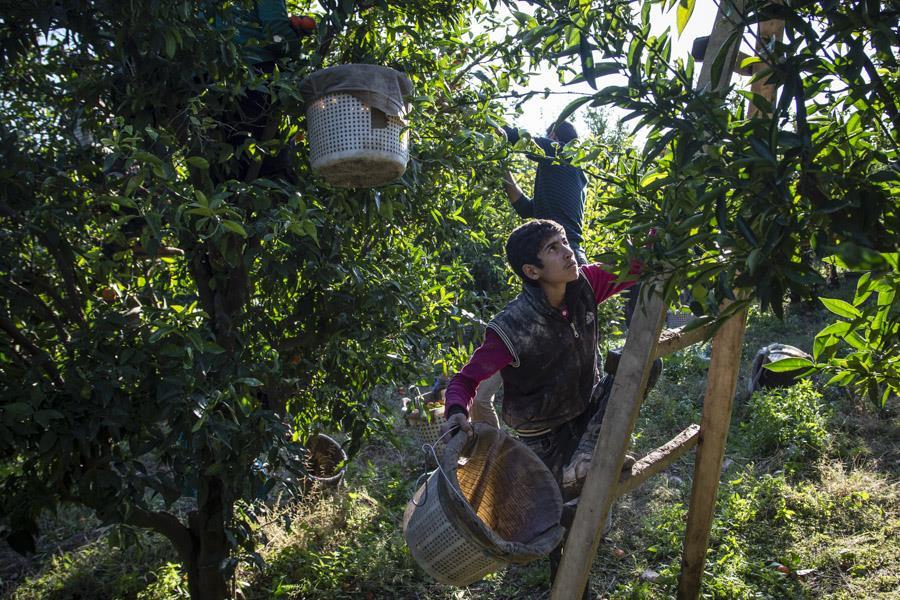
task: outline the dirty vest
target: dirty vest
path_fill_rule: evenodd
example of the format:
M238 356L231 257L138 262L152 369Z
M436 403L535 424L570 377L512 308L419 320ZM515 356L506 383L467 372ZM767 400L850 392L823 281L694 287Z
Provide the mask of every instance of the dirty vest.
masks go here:
M588 406L593 386L599 378L597 363L598 326L596 320L596 305L594 292L584 276L579 274L578 280L567 284L565 299L569 320L549 304L541 288L529 285L490 322L488 327L498 334L513 357L513 362L501 371L504 386L502 412L503 422L515 429L532 430L556 427L580 415Z

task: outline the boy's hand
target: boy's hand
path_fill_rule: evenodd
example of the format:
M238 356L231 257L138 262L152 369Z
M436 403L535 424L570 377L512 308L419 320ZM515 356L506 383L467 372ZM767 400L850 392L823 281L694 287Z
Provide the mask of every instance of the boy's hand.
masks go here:
M449 417L445 423L441 427L440 434L442 437L448 432L452 432L451 438L461 431L467 434L469 438L474 437L474 431L467 415L460 413L456 413Z

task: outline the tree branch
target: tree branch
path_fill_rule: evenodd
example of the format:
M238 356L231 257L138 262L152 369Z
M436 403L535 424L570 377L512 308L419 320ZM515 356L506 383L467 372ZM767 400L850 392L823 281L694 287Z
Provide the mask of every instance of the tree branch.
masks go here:
M37 295L33 293L21 285L11 280L7 280L5 283L10 289L15 290L24 301L34 307L39 316L53 323L60 337L61 342L66 346L69 341L69 335L58 315Z
M6 314L0 314L0 328L8 334L13 341L26 349L35 359L35 364L43 368L57 386L64 387L63 381L52 362L51 357L45 352L38 347L19 330Z
M126 524L156 531L170 540L185 564L191 564L195 545L194 539L189 529L175 516L166 512L152 512L132 506L130 512L125 520Z

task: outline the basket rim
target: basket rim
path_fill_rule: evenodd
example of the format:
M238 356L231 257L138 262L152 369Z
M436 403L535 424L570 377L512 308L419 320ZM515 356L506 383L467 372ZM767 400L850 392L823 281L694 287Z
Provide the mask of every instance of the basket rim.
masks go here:
M312 480L323 483L330 483L339 480L344 476L346 469L346 464L349 459L343 447L334 438L323 433L315 433L308 438L307 445L312 446L312 441L321 439L339 451L341 459L338 463L344 465L333 475L327 477L317 476L310 473L305 474Z

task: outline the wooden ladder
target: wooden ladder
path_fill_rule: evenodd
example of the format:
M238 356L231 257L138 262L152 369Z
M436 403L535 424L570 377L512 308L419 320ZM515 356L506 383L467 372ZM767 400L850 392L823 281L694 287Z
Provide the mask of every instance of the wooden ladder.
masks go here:
M643 398L653 360L707 339L711 325L687 331L683 328L661 331L667 309L660 294L664 281L658 280L654 293L639 299L619 364L605 417L551 593L551 600L570 600L582 597L610 507L618 497L632 490L682 456L695 445L697 449L677 595L680 600L693 600L698 597L732 410L747 314L746 308L735 311L718 327L712 339L712 353L700 425L692 424L667 443L638 461L627 475L620 471ZM708 86L719 89L729 85L733 72L724 68L719 81L711 81L714 59L729 40L742 39L744 0L723 0L711 32L698 83L699 89ZM765 46L774 38L782 38L784 21L772 20L759 23L757 53L765 57ZM774 103L776 86L767 85L767 77L752 82L752 90ZM733 64L738 48L733 42L725 64ZM754 73L766 67L763 62L753 65ZM756 107L751 105L749 115L757 113ZM721 314L731 311L725 304Z
M602 534L603 525L611 506L618 497L634 489L653 475L665 469L694 446L698 446L688 516L678 598L697 598L732 410L732 404L740 365L741 349L746 318L746 308L736 311L721 324L712 339L712 354L700 425L692 424L667 443L636 462L629 474L620 472L642 402L652 363L656 359L705 340L710 331L711 324L686 331L682 328L661 332L667 310L658 286L646 301L643 292L633 316L628 336L617 370L607 410L551 594L553 600L581 598Z

